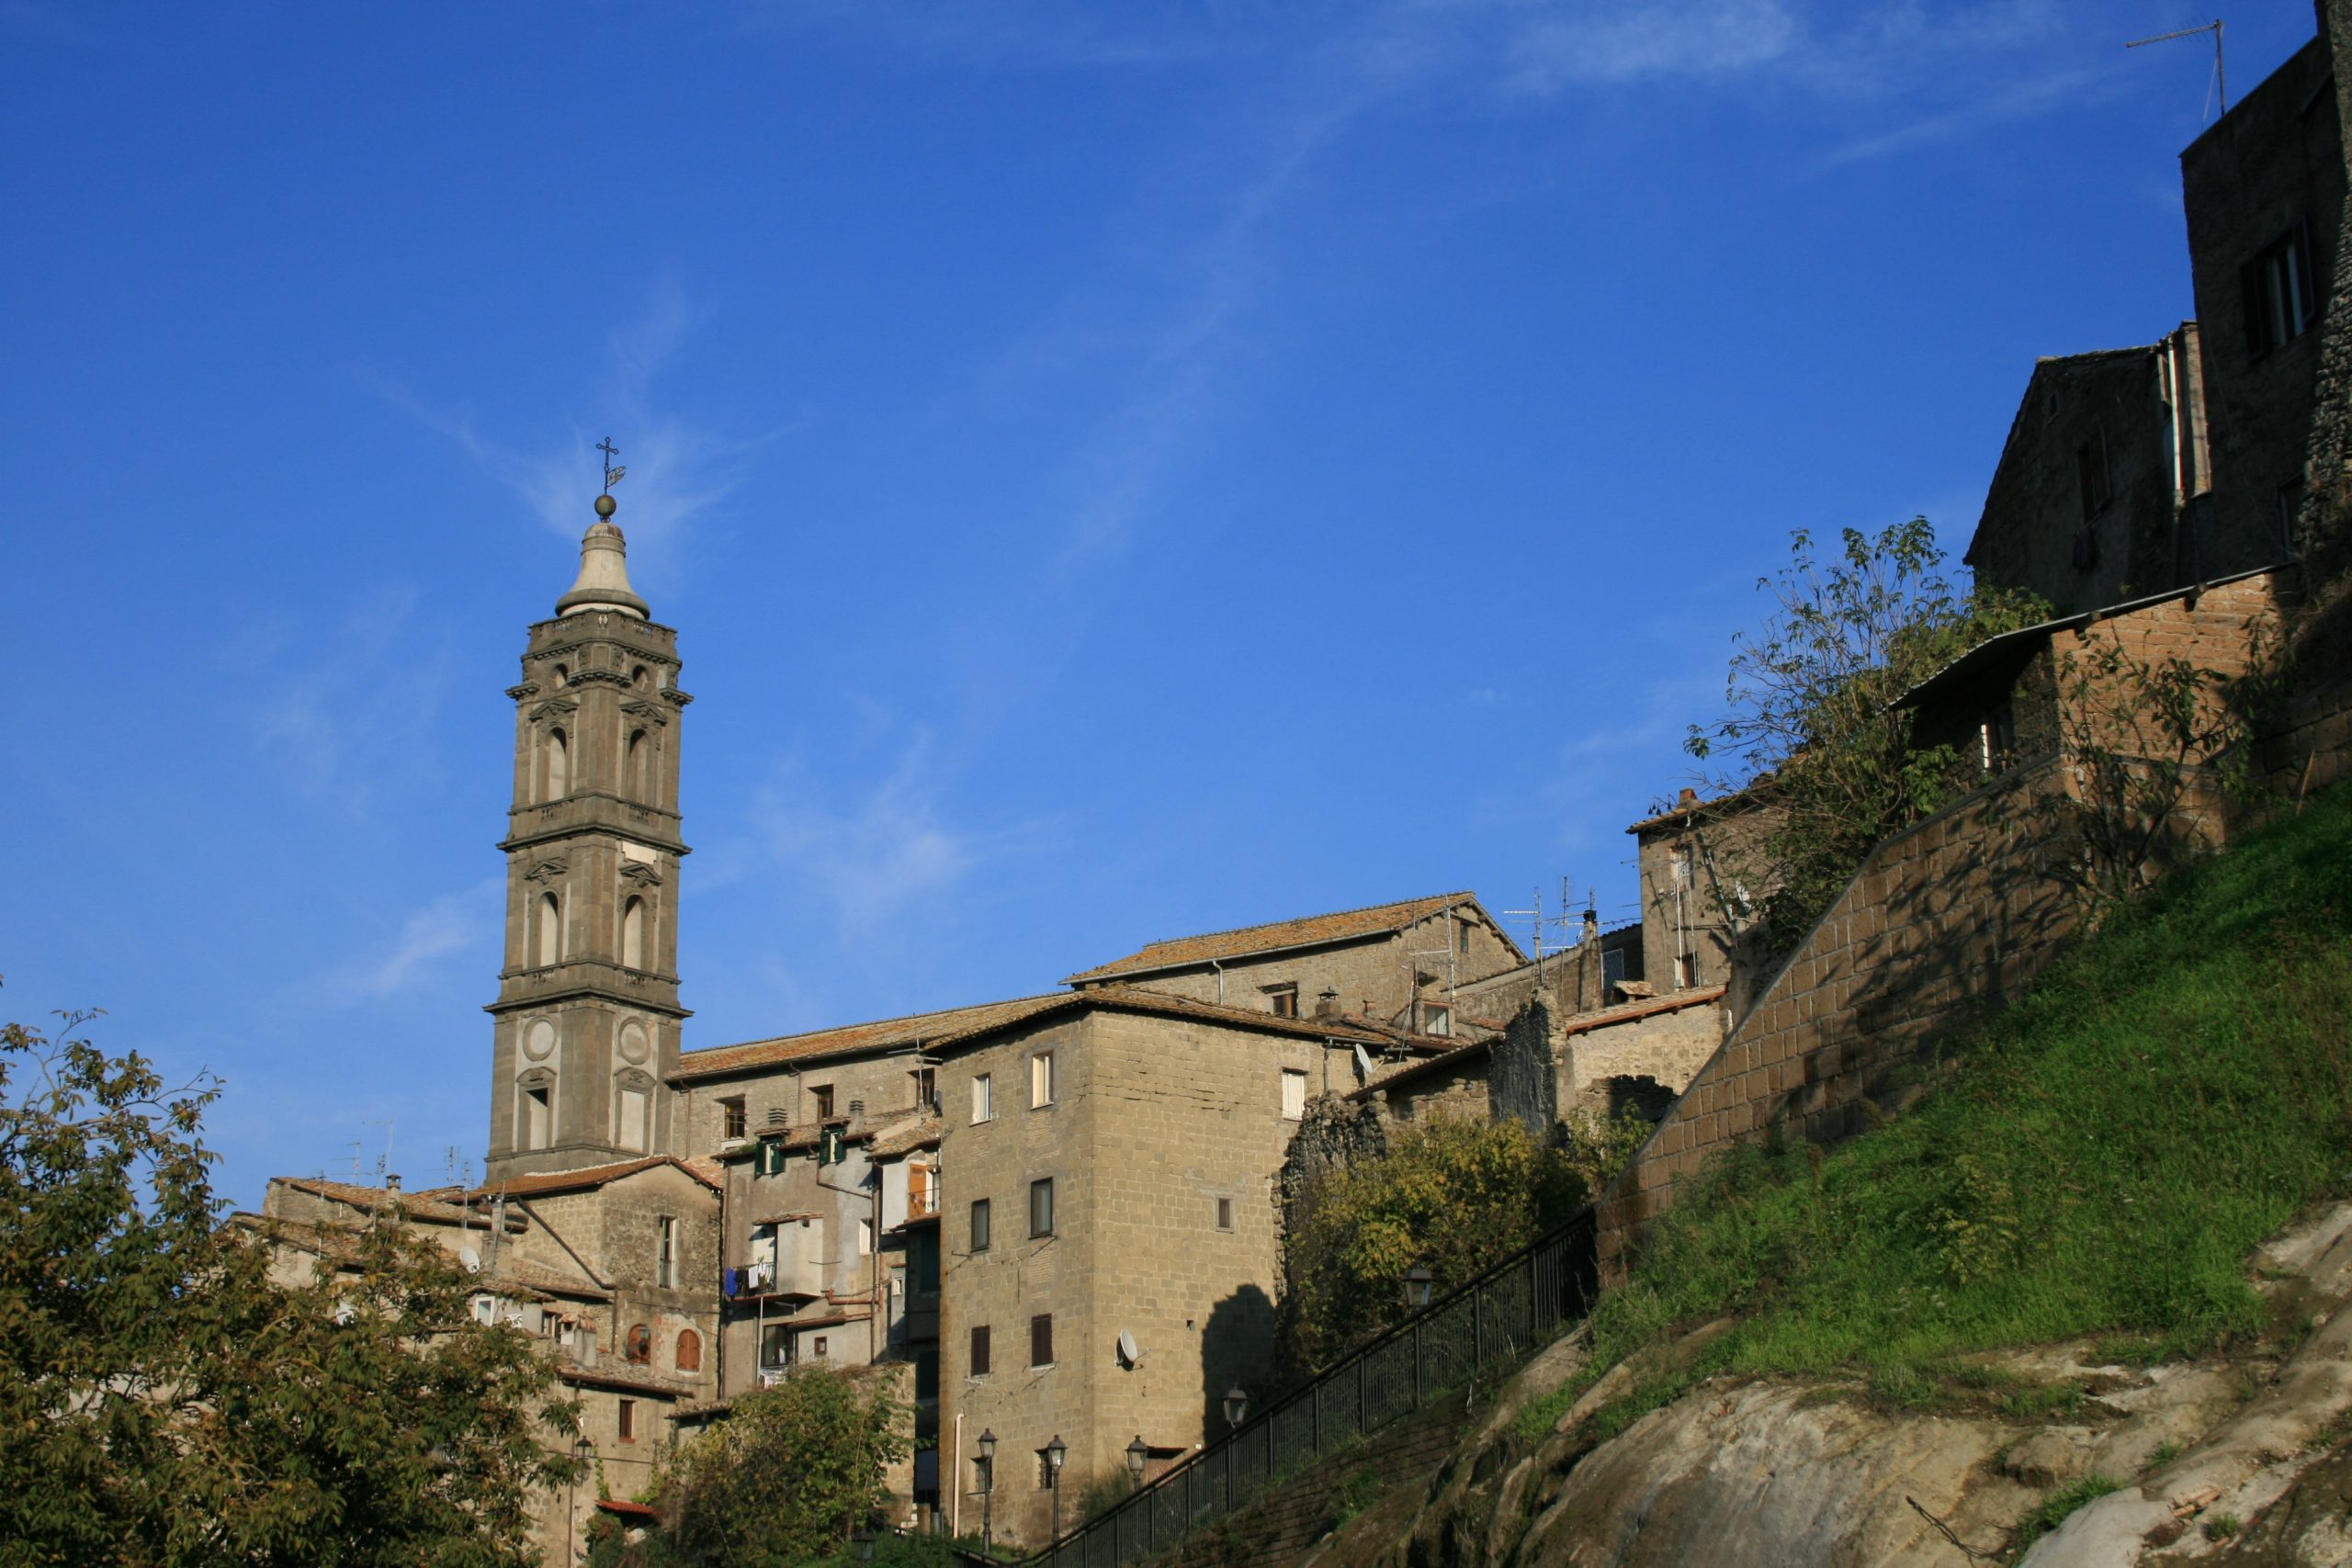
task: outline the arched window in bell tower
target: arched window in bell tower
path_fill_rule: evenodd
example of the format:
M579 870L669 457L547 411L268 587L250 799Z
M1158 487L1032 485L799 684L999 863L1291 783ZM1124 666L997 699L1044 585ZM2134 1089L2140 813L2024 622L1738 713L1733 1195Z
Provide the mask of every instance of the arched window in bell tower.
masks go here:
M560 903L554 893L548 892L541 895L537 902L537 964L542 966L551 965L559 962L561 954L561 919Z
M654 752L647 731L640 727L630 733L626 749L626 778L629 794L637 800L651 803L655 795L651 761Z
M621 962L627 968L646 969L646 932L647 914L644 897L632 896L625 903L621 924Z
M543 749L542 800L560 800L571 792L571 773L567 736L560 728L549 728Z

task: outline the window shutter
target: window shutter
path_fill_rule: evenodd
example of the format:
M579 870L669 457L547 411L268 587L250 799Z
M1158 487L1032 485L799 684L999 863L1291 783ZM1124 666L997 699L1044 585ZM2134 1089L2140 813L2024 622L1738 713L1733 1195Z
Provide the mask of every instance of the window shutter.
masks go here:
M1052 1314L1037 1314L1031 1319L1031 1366L1035 1367L1049 1365L1054 1361Z

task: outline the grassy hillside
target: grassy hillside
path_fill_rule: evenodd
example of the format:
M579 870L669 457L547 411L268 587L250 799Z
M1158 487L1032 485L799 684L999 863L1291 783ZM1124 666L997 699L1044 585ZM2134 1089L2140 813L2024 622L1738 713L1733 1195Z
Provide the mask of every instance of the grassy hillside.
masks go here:
M1610 1430L1710 1372L1864 1372L1881 1394L1912 1403L1968 1374L1951 1358L1973 1350L2091 1334L2116 1336L2118 1355L2188 1352L2263 1328L2263 1302L2246 1280L2248 1252L2317 1195L2352 1188L2352 791L2341 789L2153 894L2046 971L2023 1001L1950 1047L1930 1095L1914 1112L1834 1150L1754 1148L1713 1169L1659 1222L1632 1281L1606 1299L1593 1320L1597 1370L1657 1345L1672 1328L1732 1313L1740 1320L1681 1367L1646 1363L1638 1391L1603 1413ZM1528 1412L1527 1430L1550 1425L1577 1387Z

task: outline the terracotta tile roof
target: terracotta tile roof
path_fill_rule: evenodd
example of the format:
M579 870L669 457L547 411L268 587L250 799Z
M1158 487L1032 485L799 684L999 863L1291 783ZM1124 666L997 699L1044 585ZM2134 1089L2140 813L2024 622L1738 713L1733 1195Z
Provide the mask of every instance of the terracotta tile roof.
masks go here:
M716 1179L683 1160L666 1155L643 1157L571 1170L513 1177L496 1185L475 1188L468 1196L474 1200L489 1200L501 1196L523 1198L599 1186L661 1166L674 1167L716 1190L721 1185Z
M896 1019L684 1055L674 1077L683 1081L820 1056L920 1043L926 1051L940 1050L1036 1019L1095 1008L1195 1018L1296 1036L1387 1043L1399 1032L1368 1025L1360 1019L1282 1018L1268 1012L1221 1006L1123 986L1100 987ZM792 1130L794 1139L815 1136L806 1123Z
M1672 808L1631 824L1625 830L1628 834L1636 834L1679 822L1702 812L1723 814L1728 809L1741 807L1752 803L1770 783L1770 775L1766 775L1739 789L1712 799L1678 802Z
M937 1146L943 1133L942 1118L935 1114L918 1111L888 1126L873 1129L869 1135L868 1158L888 1158L907 1154L922 1148Z
M1295 947L1317 945L1394 932L1453 907L1479 908L1475 895L1464 891L1152 942L1129 956L1070 976L1065 984L1081 985L1112 977L1200 964L1211 961Z
M559 1366L558 1375L563 1382L648 1393L674 1400L689 1397L695 1391L692 1387L670 1382L648 1371L640 1371L621 1360L610 1367L602 1362L593 1369L567 1359Z
M808 1032L682 1054L675 1077L681 1079L697 1078L814 1057L859 1053L923 1043L999 1020L1018 1018L1024 1008L1060 996L1060 992L1046 997L1022 998L933 1011Z
M1408 1082L1441 1074L1469 1064L1492 1052L1493 1041L1480 1041L1409 1064L1348 1092L1346 1099L1363 1100Z
M495 1271L480 1276L486 1284L514 1284L544 1294L587 1300L610 1301L612 1292L574 1273L568 1273L534 1260L502 1255Z
M1564 1034L1572 1035L1719 1000L1725 993L1726 987L1720 985L1676 992L1652 998L1645 998L1567 1018L1561 1026Z
M438 1190L431 1195L313 1179L278 1178L274 1179L285 1187L370 1212L396 1205L409 1219L452 1224L489 1225L487 1218L444 1201Z
M346 1261L355 1253L360 1228L357 1223L340 1224L297 1221L241 1212L231 1215L228 1224L281 1245ZM514 1285L536 1294L569 1296L576 1299L610 1300L611 1292L582 1278L509 1253L501 1256L496 1273L478 1276L484 1285ZM475 1248L478 1257L486 1245Z

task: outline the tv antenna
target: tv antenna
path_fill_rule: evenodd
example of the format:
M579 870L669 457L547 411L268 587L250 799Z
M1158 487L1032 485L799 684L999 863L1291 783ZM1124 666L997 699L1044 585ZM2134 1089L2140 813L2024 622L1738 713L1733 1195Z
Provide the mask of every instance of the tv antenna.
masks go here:
M372 1126L380 1125L385 1129L385 1142L384 1152L378 1164L378 1175L380 1179L390 1172L392 1150L393 1122L392 1119L369 1119L362 1124Z
M2165 33L2127 42L2126 49L2134 49L2157 42L2173 40L2211 32L2214 39L2213 96L2218 101L2220 115L2227 114L2226 87L2223 62L2223 21L2218 18L2211 23Z
M1544 915L1543 892L1540 886L1533 891L1532 908L1502 911L1506 916L1522 916L1531 919L1534 963L1540 966L1545 958L1545 928L1555 926L1561 928L1561 940L1555 944L1562 952L1577 945L1567 935L1573 918L1570 912L1573 903L1569 877L1561 877L1560 914L1548 917Z

